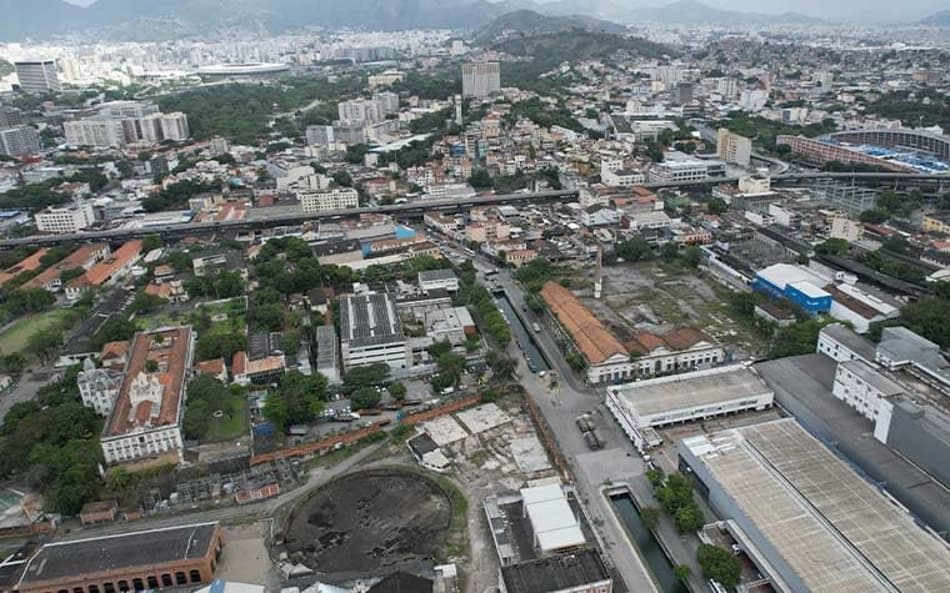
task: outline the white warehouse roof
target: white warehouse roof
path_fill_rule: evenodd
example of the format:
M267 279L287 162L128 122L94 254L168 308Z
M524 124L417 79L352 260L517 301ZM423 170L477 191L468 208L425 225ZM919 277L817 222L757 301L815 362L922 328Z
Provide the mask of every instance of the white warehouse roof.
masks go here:
M524 507L532 526L538 544L542 552L547 552L584 545L586 541L575 516L560 485L551 485L522 489L521 493Z

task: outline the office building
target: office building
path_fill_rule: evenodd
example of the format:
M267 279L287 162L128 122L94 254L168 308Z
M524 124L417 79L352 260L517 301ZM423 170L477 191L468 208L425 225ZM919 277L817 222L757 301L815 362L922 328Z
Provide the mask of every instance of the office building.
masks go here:
M605 404L635 446L641 451L663 443L654 429L675 424L704 420L718 416L752 410L760 411L772 407L774 394L752 369L744 365L733 365L714 369L699 370L679 375L656 378L606 388Z
M750 165L752 145L751 139L745 137L734 133L725 128L719 128L717 136L717 153L720 160L730 163L746 166Z
M338 188L315 190L307 190L295 192L298 200L299 200L304 213L315 213L359 207L359 196L357 190L353 188Z
M499 62L479 62L462 64L462 97L485 98L499 92L501 88L500 67Z
M58 92L62 90L54 60L45 59L41 60L18 61L14 63L21 90L27 93L40 93Z
M716 515L734 523L738 541L749 557L759 559L757 570L778 582L778 590L819 593L920 593L950 590L950 548L939 537L919 525L913 517L805 430L793 418L787 418L683 439L678 446L681 467L686 467Z
M411 350L403 333L401 320L398 315L394 301L387 293L366 293L345 297L341 301L340 313L341 335L341 354L344 371L356 366L380 363L385 363L395 370L409 368L411 361Z
M150 458L165 458L177 463L182 457L182 436L180 430L187 382L193 365L194 335L190 327L176 327L136 334L131 343L121 385L111 414L103 430L101 441L104 458L108 465Z
M220 561L223 547L222 531L217 523L199 523L83 538L44 544L27 562L16 589L22 593L45 593L66 591L70 593L114 593L118 591L141 591L190 586L210 582Z
M694 181L702 181L712 177L720 177L725 175L725 167L723 162L718 160L709 160L699 159L676 151L666 153L662 162L653 164L649 172L649 181L660 183L678 183Z
M50 206L34 215L34 221L38 232L57 234L75 233L92 225L94 221L94 213L91 203L77 203L72 205L60 206Z
M16 157L39 152L41 148L40 137L36 130L31 127L25 126L4 129L0 130L0 155L12 157Z

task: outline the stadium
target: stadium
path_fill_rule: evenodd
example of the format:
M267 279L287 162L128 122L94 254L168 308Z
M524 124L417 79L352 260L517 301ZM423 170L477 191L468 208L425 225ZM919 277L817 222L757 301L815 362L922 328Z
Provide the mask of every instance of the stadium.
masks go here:
M838 132L815 139L798 136L779 136L776 143L790 146L792 151L820 164L836 161L846 164L858 164L879 167L890 171L935 175L950 174L950 137L928 131L904 129L877 129Z

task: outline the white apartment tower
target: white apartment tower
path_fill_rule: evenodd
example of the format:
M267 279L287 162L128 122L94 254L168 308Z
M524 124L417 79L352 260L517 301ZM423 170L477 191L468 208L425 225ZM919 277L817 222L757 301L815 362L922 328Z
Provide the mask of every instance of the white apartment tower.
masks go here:
M477 62L462 64L462 93L464 97L485 98L501 91L500 66L499 62Z
M37 93L58 92L62 90L57 71L55 61L51 59L16 61L15 66L21 90L27 93Z

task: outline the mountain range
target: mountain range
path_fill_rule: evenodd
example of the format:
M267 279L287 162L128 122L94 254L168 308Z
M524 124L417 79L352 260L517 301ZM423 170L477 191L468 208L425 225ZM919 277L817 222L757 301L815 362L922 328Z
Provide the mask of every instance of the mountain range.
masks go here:
M580 27L601 26L576 16L626 24L649 22L690 25L816 24L819 19L796 13L776 15L720 10L693 0L678 0L666 6L637 8L622 0L557 0L541 3L530 0L504 0L497 2L486 0L98 0L84 8L58 0L0 0L0 40L40 39L71 33L92 32L105 38L148 39L176 38L228 29L279 31L298 27L353 28L392 30L412 28L478 28L509 12L527 9L553 17L566 16L577 19ZM920 22L932 26L947 26L950 13L943 11Z
M927 26L944 27L950 28L950 10L944 10L933 14L919 21L919 24Z

